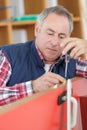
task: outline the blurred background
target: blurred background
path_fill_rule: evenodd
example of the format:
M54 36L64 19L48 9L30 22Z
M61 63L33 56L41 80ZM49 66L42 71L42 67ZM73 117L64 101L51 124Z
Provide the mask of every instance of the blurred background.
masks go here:
M87 8L87 0L71 0L73 1L67 0L4 0L0 0L0 45L15 43L20 42L25 42L25 41L34 39L34 29L35 21L37 17L37 16L41 11L42 10L47 7L54 6L59 4L62 5L68 9L71 13L73 17L74 21L74 30L72 34L73 37L77 37L87 39L87 14L86 16Z

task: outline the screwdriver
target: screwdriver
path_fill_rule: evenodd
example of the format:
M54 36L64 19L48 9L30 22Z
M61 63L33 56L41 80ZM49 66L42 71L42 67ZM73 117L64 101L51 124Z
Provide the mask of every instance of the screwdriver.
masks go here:
M66 55L65 56L65 64L66 62L65 67L65 79L67 79L67 74L68 68L68 64L70 60L70 52L72 51L68 51Z

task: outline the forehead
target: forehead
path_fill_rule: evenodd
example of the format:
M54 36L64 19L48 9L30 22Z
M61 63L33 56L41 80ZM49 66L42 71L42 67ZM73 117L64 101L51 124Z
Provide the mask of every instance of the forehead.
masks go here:
M45 27L52 28L54 30L58 31L60 29L62 31L67 30L68 33L70 29L70 26L69 21L67 17L62 15L58 15L54 13L50 13L46 18L43 23L44 28Z

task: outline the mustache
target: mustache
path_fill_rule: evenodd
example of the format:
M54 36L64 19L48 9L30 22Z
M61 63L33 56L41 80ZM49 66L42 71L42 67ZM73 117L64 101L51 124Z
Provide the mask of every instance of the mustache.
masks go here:
M61 50L61 47L53 46L48 46L47 49L57 51Z

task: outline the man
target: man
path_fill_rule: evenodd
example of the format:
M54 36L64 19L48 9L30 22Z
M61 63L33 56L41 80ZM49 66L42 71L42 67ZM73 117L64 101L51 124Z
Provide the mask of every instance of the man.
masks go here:
M71 78L72 78L77 75L81 75L85 77L87 76L87 61L80 60L78 57L83 54L87 54L87 41L85 40L80 39L76 38L70 38L71 33L73 30L73 22L72 18L70 14L64 7L60 6L55 6L57 7L51 7L44 10L42 12L39 16L36 23L35 28L35 37L36 37L35 41L29 41L25 43L22 43L3 46L0 49L0 101L0 105L4 105L14 101L21 98L31 95L34 93L42 91L59 83L60 82L62 83L66 81L66 79ZM65 80L65 54L70 50L72 50L70 54L71 58L69 63L67 76Z

